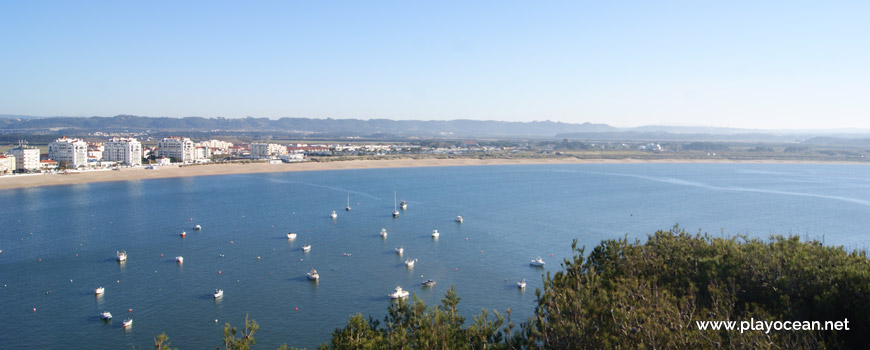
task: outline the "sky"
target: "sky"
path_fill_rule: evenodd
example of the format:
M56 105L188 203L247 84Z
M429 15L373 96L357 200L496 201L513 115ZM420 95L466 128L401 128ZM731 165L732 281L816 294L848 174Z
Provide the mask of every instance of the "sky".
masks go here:
M47 116L112 116L120 114L177 117L286 117L421 120L473 119L477 120L589 122L624 127L648 125L679 125L769 129L870 128L870 2L866 1L531 1L78 1L0 1L0 114Z

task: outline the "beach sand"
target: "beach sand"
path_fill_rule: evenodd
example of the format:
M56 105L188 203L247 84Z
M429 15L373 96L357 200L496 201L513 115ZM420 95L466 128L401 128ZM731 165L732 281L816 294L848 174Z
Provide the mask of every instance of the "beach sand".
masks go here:
M175 165L159 167L155 170L140 168L123 168L119 171L106 170L94 171L85 171L69 174L41 174L0 176L0 189L79 184L85 183L185 177L196 176L282 172L385 168L456 166L538 164L616 163L710 163L733 162L725 160L681 160L593 159L559 158L524 159L474 159L458 158L456 159L402 159L380 160L358 160L319 162L308 162L275 164L261 163L233 164L210 164L180 167ZM789 163L777 161L752 161L752 163Z

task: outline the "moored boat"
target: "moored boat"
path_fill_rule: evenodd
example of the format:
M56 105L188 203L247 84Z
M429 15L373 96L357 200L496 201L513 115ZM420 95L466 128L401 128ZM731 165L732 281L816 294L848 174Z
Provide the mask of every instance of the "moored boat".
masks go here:
M193 226L193 230L200 230L202 229L201 225L197 224L198 225Z
M384 228L382 228L381 232L378 234L383 238L387 238L388 234L387 230Z
M411 260L409 259L405 261L405 263L406 267L411 268L414 266L417 261L417 259L415 259Z
M127 255L126 251L116 251L116 257L117 261L122 262L127 260Z
M545 263L540 256L535 259L531 260L530 265L535 266L544 266L545 264Z
M405 298L409 296L409 292L402 289L401 286L397 286L393 293L389 294L390 299L396 299Z
M334 211L333 210L330 216L332 219L336 219L338 215L336 215L338 214Z
M175 259L176 262L180 264L183 263L184 258L181 256L177 256Z
M434 238L439 238L440 234L436 228L435 231L434 229L431 235Z
M526 286L526 282L524 278L522 280L517 282L517 285L519 289L524 289Z
M403 247L399 246L400 247L395 248L395 252L399 255L402 255L403 253Z
M100 318L104 320L108 320L112 319L112 315L110 312L106 311L105 311L100 314Z
M287 239L288 239L292 240L296 238L298 234L290 232L292 233L286 233Z
M104 294L105 288L101 286L95 289L95 293L96 295L100 295Z
M319 280L319 275L317 271L316 271L313 267L311 271L307 273L307 278L310 280L315 280L313 281Z
M224 293L222 289L216 289L214 293L213 294L215 299L220 298L224 295Z
M311 247L310 243L305 245L304 244L302 248L303 252L307 252L310 251Z
M464 220L462 216L457 216L455 220L455 222L459 223L463 223Z
M132 326L133 320L130 318L123 320L122 327L124 328L128 328Z

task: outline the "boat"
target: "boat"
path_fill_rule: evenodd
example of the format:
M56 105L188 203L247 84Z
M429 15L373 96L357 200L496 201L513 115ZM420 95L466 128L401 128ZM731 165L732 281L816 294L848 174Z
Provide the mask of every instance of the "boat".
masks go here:
M96 295L100 295L104 294L105 288L101 286L95 289L95 293Z
M398 218L400 214L398 210L396 208L397 204L396 203L396 193L394 190L394 210L392 214L392 215L394 218Z
M402 255L403 253L403 247L399 246L400 247L395 248L395 252L399 255Z
M422 287L431 287L435 286L436 282L436 281L432 279L429 279L421 282ZM421 279L423 278L423 275L420 275Z
M337 217L337 213L334 211L333 210L330 216L332 219L336 219Z
M106 311L105 311L100 314L100 318L104 320L108 320L112 319L112 315L110 312Z
M349 193L347 196L347 205L345 209L346 211L350 211L351 209L350 203L349 200Z
M180 234L181 237L186 237L186 232L184 231L183 230Z
M311 247L310 243L305 245L304 244L302 248L303 252L307 252L310 251Z
M193 226L193 230L200 230L202 229L201 225L197 224L198 225Z
M387 238L388 234L387 230L384 228L383 227L380 233L380 236L383 238Z
M433 238L437 238L441 235L440 234L437 230L436 228L435 230L433 230L432 234L431 234Z
M181 256L177 256L176 258L175 256L175 261L180 264L183 263L184 258Z
M455 222L459 223L463 223L463 217L461 216L457 216L455 220Z
M407 208L407 203L404 199L400 204L400 208L403 210L406 210Z
M411 260L409 259L405 261L405 263L406 267L411 268L412 268L417 261L417 259Z
M287 238L291 240L295 239L297 235L296 233L287 233Z
M126 251L116 251L116 255L117 261L122 262L127 260L127 255Z
M215 299L220 298L222 297L224 293L222 289L216 289L214 293L214 297Z
M519 289L524 289L526 286L526 282L524 278L522 280L517 282L517 285Z
M130 318L126 319L125 319L122 324L123 328L127 328L132 326L132 324L133 320Z
M315 281L319 279L319 275L317 271L316 271L313 267L311 271L307 273L307 277L309 280L313 280Z
M531 260L530 265L535 266L544 266L545 264L541 257L537 257L536 259Z
M392 299L408 298L407 297L409 296L409 292L402 289L401 286L397 286L394 292L388 295Z

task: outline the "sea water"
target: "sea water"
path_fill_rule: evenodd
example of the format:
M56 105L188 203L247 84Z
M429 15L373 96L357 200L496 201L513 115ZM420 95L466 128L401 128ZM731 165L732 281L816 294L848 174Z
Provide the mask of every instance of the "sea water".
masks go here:
M605 239L645 239L648 234L678 225L694 233L701 230L715 236L745 235L766 239L773 234L796 235L852 250L870 247L870 167L863 165L774 164L575 164L407 168L231 175L86 184L0 191L0 343L5 348L112 348L149 347L153 336L166 331L174 348L189 349L219 347L225 321L241 329L246 313L260 325L256 348L270 349L282 344L312 348L323 342L354 313L382 320L391 301L388 296L398 284L430 305L437 303L452 285L462 299L459 309L468 320L485 308L503 313L510 307L514 324L523 321L535 311L535 289L542 287L542 275L560 270L560 261L571 256L571 241L590 249ZM409 206L394 220L394 193ZM114 257L117 250L126 250L129 261L120 264ZM531 267L529 261L540 255L547 264L542 268ZM320 281L307 281L305 273L316 267ZM115 316L111 322L100 321L99 314L107 309ZM436 279L434 288L421 288L421 279ZM134 318L133 326L124 331L121 320ZM403 265L404 259L418 259L412 270ZM525 277L528 287L520 291L515 283ZM105 295L95 297L94 288L105 286ZM224 289L224 297L214 300L214 289ZM390 232L385 240L378 235L383 227ZM296 240L287 240L287 232L297 232ZM430 236L435 228L441 233L437 240ZM312 245L310 253L301 251L304 244ZM349 195L352 211L344 211ZM183 264L175 263L175 256L184 256ZM393 250L402 245L403 257ZM464 223L453 221L460 214Z

